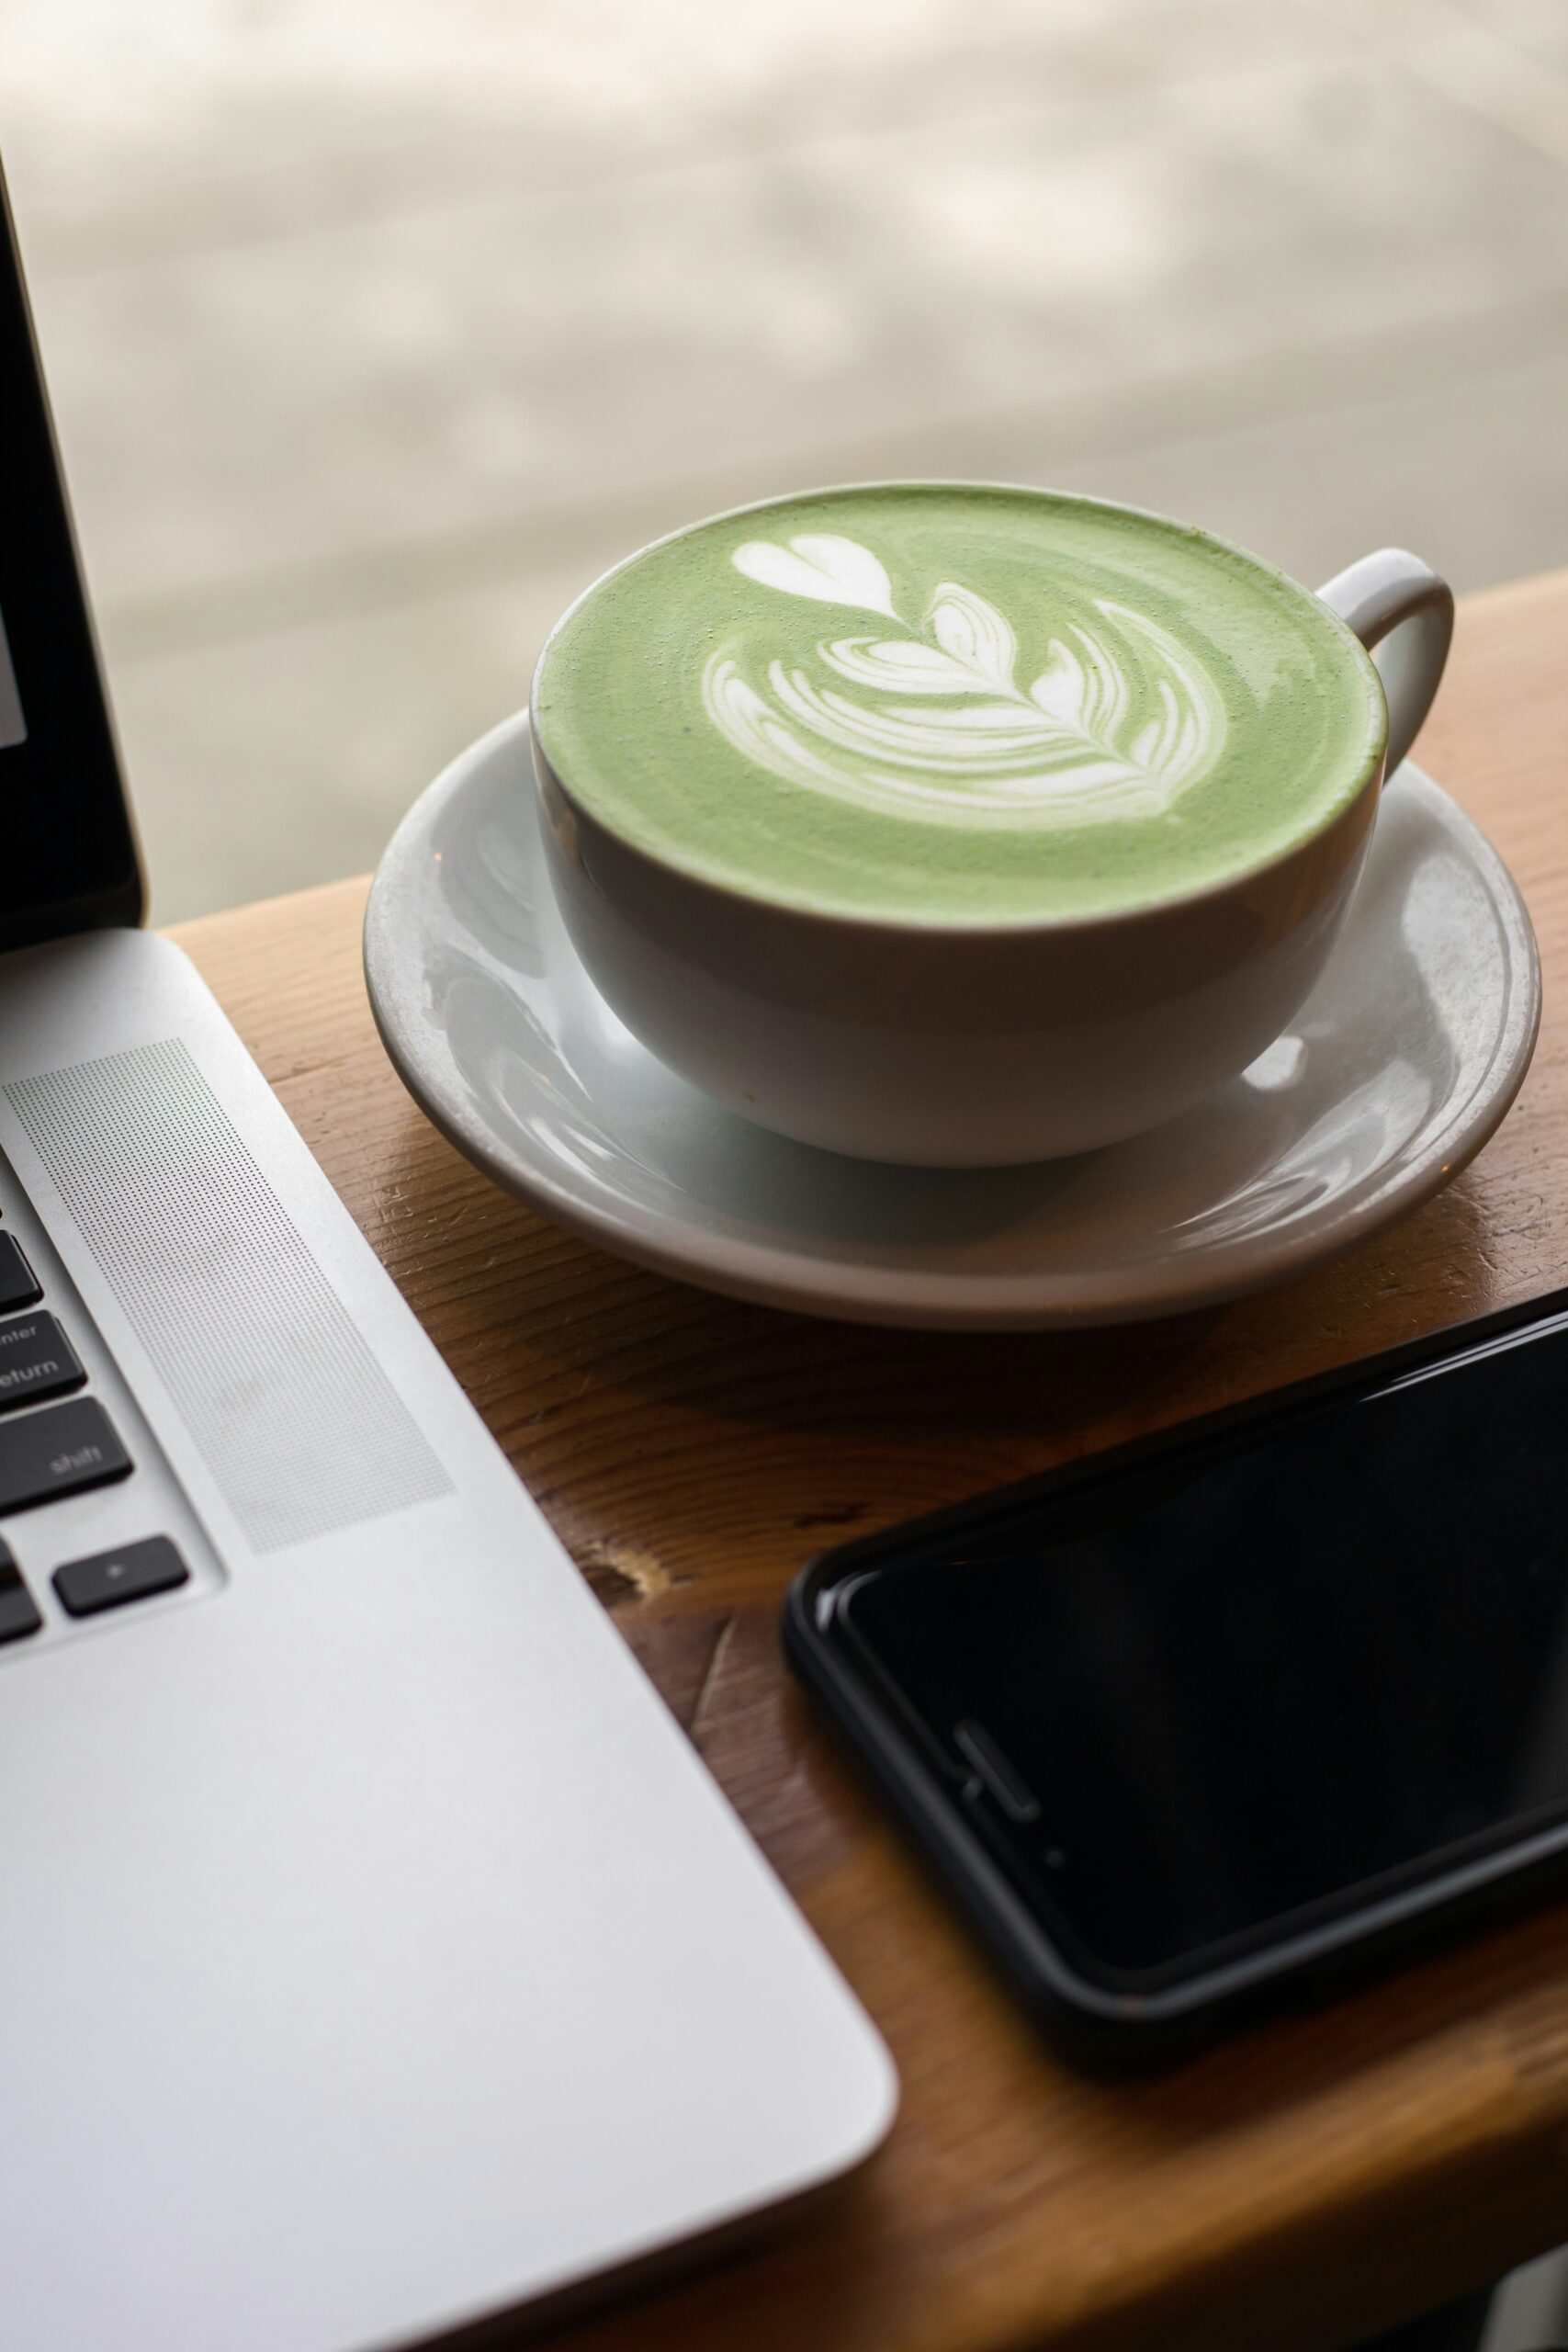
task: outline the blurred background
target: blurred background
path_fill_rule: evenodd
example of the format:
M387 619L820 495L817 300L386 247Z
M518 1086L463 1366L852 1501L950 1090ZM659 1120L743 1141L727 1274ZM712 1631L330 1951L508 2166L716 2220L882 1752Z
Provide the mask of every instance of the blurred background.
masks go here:
M1314 582L1375 543L1409 543L1466 589L1568 560L1568 0L7 0L0 30L0 133L127 756L164 921L367 868L413 795L466 740L519 705L549 621L599 570L649 537L729 503L840 478L950 473L1090 488L1212 525Z

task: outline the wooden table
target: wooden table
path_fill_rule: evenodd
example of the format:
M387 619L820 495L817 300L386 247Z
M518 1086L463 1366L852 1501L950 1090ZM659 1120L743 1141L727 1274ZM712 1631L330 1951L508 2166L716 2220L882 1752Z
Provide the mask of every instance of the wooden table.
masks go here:
M1324 2352L1490 2277L1568 2234L1568 1905L1304 2019L1260 2030L1153 2083L1109 2088L1074 2077L1040 2046L785 1681L773 1629L779 1597L801 1559L824 1544L1568 1280L1568 1072L1559 1016L1568 964L1568 573L1472 599L1462 611L1454 667L1420 755L1490 832L1525 887L1546 960L1546 1019L1532 1075L1501 1134L1449 1192L1354 1257L1263 1297L1130 1330L1015 1339L884 1333L736 1306L631 1268L547 1224L482 1181L433 1130L397 1082L372 1031L358 966L363 881L185 924L175 934L195 957L435 1342L885 2033L903 2075L904 2107L886 2150L830 2215L716 2269L575 2325L576 2352L995 2352L1063 2346L1190 2352Z

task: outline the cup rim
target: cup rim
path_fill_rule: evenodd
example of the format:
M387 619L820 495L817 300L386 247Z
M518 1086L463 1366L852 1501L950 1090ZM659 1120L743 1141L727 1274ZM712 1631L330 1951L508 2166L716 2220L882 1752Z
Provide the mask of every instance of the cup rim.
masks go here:
M687 887L773 917L886 935L978 940L1107 930L1216 902L1290 864L1348 819L1369 791L1382 787L1389 729L1386 698L1371 653L1342 617L1295 577L1219 533L1154 509L1044 485L938 476L913 476L828 483L735 504L714 512L649 540L610 565L580 591L551 625L533 667L527 717L530 745L576 813L604 832L617 847ZM617 575L655 550L716 525L821 497L902 490L1001 492L1123 515L1175 531L1241 562L1303 601L1350 650L1376 689L1372 707L1382 718L1363 755L1362 771L1344 798L1281 848L1213 880L1107 910L1008 918L918 916L811 906L714 876L628 835L581 797L544 741L536 717L541 671L558 637L577 610Z

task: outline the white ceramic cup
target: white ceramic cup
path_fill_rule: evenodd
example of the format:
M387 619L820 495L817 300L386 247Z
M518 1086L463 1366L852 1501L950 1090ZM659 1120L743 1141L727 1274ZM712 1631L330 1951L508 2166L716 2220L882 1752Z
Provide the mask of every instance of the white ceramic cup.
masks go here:
M1120 1140L1185 1111L1241 1072L1285 1027L1315 984L1337 937L1364 861L1384 774L1400 763L1421 728L1439 682L1452 633L1453 598L1445 582L1412 554L1389 548L1356 562L1317 593L1377 660L1391 713L1386 758L1332 823L1258 866L1181 898L1103 916L960 926L800 910L693 876L630 843L590 812L532 739L551 881L573 944L596 987L623 1023L661 1060L734 1111L791 1138L858 1157L921 1166L988 1166L1061 1157Z

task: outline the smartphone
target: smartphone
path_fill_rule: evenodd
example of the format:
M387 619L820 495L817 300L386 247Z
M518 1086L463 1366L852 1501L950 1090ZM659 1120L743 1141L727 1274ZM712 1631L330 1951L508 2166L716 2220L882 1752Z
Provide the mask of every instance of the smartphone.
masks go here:
M1032 2007L1082 2056L1119 2063L1168 2054L1273 2004L1307 1999L1507 1905L1568 1890L1568 1291L1250 1408L1089 1460L948 1513L834 1549L802 1571L784 1608L786 1651Z

